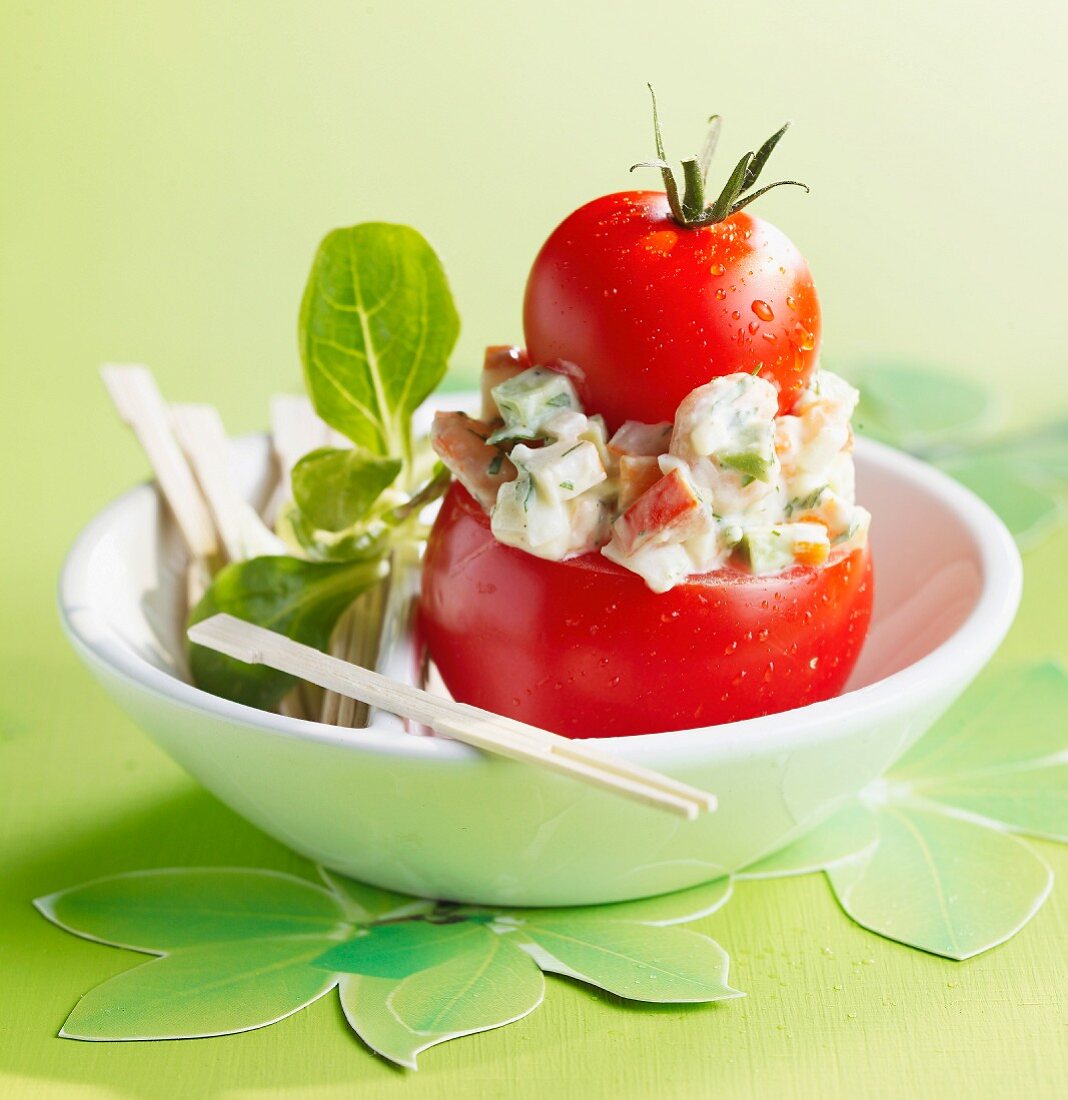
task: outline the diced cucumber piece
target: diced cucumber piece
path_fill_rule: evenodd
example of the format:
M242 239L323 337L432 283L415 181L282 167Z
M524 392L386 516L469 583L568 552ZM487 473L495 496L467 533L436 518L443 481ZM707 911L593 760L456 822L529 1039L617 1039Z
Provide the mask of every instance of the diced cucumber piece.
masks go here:
M798 553L803 549L806 560L810 557L813 548L830 549L826 529L819 523L797 523L763 527L751 527L745 530L735 549L735 553L740 562L755 574L774 573L791 567L798 558Z
M737 471L742 474L746 484L759 480L766 483L771 481L771 476L773 468L773 460L764 455L754 452L743 452L739 453L723 454L718 456L719 463L724 467Z
M542 436L545 423L563 410L578 410L580 406L572 383L566 375L541 367L532 367L496 386L490 391L505 424L490 436L489 443L497 443L507 440L536 439Z

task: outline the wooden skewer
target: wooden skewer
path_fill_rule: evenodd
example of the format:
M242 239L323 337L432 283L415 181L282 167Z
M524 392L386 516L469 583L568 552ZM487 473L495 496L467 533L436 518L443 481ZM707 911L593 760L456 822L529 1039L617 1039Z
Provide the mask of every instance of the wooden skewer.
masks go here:
M249 557L286 553L286 547L269 529L238 491L232 477L229 459L229 439L219 413L213 406L194 404L177 404L170 407L171 421L178 441L194 472L230 561L239 561Z
M328 446L349 446L348 441L340 441L325 422L320 419L306 396L290 394L276 394L270 401L271 442L279 470L278 484L265 511L268 520L275 520L292 491L291 480L293 470L300 459L315 449ZM381 584L358 597L339 622L330 647L331 654L349 661L366 665L373 664L377 653L377 624L381 618ZM366 704L327 690L323 695L318 709L320 721L325 724L352 727L366 726L369 717Z
M192 472L172 432L168 409L149 370L140 365L106 365L101 368L102 379L123 421L131 427L148 458L161 491L174 516L191 556L205 561L216 555L219 549L212 518L204 502Z
M626 797L673 813L690 820L717 807L714 795L639 766L607 758L561 736L477 708L442 698L323 653L277 633L222 613L196 624L188 630L189 640L250 664L263 664L426 725L435 731L492 753L548 768Z
M218 555L219 546L212 517L191 469L173 434L168 408L148 368L138 365L106 365L101 368L101 376L121 419L132 428L148 459L161 494L172 513L189 554L189 564L186 577L186 597L189 608L195 606L211 582L211 561Z

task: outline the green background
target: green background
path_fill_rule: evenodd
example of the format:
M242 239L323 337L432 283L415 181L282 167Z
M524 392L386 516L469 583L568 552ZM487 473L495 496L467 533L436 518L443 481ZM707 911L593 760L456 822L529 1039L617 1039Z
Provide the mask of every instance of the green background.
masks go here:
M95 370L102 360L150 362L169 398L214 401L234 432L263 426L269 393L298 386L295 310L316 242L330 227L373 219L408 221L426 232L444 257L464 321L456 377L475 370L483 344L520 339L519 306L527 264L549 228L582 200L633 184L626 167L652 153L645 80L658 86L670 154L690 153L711 110L727 116L720 170L790 117L795 125L768 171L810 183L810 197L785 188L760 204L807 253L824 301L826 362L917 360L981 378L997 390L1007 424L1026 424L1065 407L1064 255L1066 250L1063 44L1068 22L1062 3L760 3L479 2L0 3L0 149L0 342L5 586L0 651L5 689L0 699L0 1096L581 1096L585 1097L1058 1095L1067 1066L1068 852L1042 844L1063 881L1036 920L1012 942L964 965L933 959L863 934L837 911L820 877L743 885L724 911L698 923L732 953L732 980L750 999L701 1009L641 1008L553 979L545 1005L527 1021L428 1052L418 1077L403 1076L360 1049L331 998L272 1028L239 1037L165 1044L82 1044L53 1038L78 994L137 958L63 936L29 909L30 897L116 871L190 863L302 868L297 859L216 804L134 730L79 669L59 631L51 598L62 555L78 528L108 499L144 474L143 459L108 407ZM1028 555L1024 610L998 661L1065 653L1064 533Z

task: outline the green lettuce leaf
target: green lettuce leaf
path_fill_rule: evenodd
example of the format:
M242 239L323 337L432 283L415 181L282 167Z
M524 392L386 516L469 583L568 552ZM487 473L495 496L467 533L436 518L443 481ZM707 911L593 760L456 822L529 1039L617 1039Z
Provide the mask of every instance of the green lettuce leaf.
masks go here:
M440 260L420 233L403 225L368 223L332 232L322 241L312 267L300 313L299 340L307 389L321 418L370 454L402 458L408 470L412 466L411 415L442 378L459 330L459 320Z
M256 558L225 566L190 615L189 626L222 611L325 651L338 618L359 594L378 582L382 575L380 562L357 561L338 564L308 562L286 556ZM294 677L260 665L250 665L201 646L190 644L189 655L192 677L197 686L216 695L262 709L272 708L296 682Z
M396 480L402 465L400 459L378 457L358 450L326 447L312 451L298 462L292 473L292 485L294 498L304 518L314 528L331 532L344 531L364 519L382 492Z

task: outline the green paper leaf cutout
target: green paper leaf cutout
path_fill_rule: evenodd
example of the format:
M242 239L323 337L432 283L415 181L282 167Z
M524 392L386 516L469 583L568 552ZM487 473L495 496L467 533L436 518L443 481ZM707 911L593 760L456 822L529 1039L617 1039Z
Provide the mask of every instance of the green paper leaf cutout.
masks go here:
M402 465L399 459L377 457L358 450L325 447L313 451L301 458L294 468L291 478L294 499L305 520L314 528L331 532L340 532L363 520L382 492L397 478Z
M850 373L862 396L853 421L861 433L906 449L919 449L949 437L965 435L982 427L993 406L992 396L985 388L966 379L925 367L890 364L866 367Z
M922 792L929 781L943 782L951 777L976 776L1003 769L1011 769L1059 755L1068 749L1068 673L1051 661L984 674L891 770L890 780Z
M481 926L485 934L480 951L469 950L437 966L402 980L388 997L387 1006L401 1024L413 1031L437 1035L458 1035L485 1030L517 1020L535 1009L544 997L544 978L534 961L513 943L511 935L498 935Z
M877 842L878 828L874 815L860 804L853 804L841 810L828 820L795 842L747 867L735 876L741 879L757 879L781 877L812 873L844 861L857 858L870 851Z
M1018 542L1025 547L1034 546L1062 517L1062 506L1056 494L1036 483L1035 476L1013 463L994 457L963 453L938 459L937 465L985 501L1003 521Z
M1000 772L924 784L922 792L924 801L940 803L998 823L1013 831L1068 843L1068 762Z
M484 925L465 921L447 924L436 924L420 920L373 926L364 934L333 946L314 961L314 965L324 969L384 978L399 979L439 965L468 952L480 952L485 946L485 936L493 934Z
M399 983L393 980L348 974L339 981L339 994L344 1015L351 1028L367 1046L383 1057L403 1067L414 1070L418 1068L416 1058L422 1051L456 1036L448 1033L416 1032L404 1025L387 1006L388 999Z
M650 925L668 925L695 920L719 909L729 900L732 890L732 880L728 875L688 889L632 901L557 909L533 909L504 911L503 915L512 918L537 922L545 918L565 917L570 918L576 917L635 922Z
M826 872L842 909L861 926L909 946L952 959L964 960L1006 941L1028 922L1047 897L1053 881L1050 869L1028 845L1003 832L956 817L913 807L886 807L879 816L880 839L870 858L835 865Z
M333 941L322 937L262 939L212 944L184 949L133 968L97 986L80 1000L59 1034L64 1037L91 1040L143 1040L200 1037L245 1031L271 1024L303 1008L332 989L337 978L308 964Z
M687 1003L715 1001L745 995L725 984L730 960L718 943L689 929L563 916L521 926L521 932L535 945L531 953L543 969L579 979L627 999L661 1003Z
M440 260L425 239L410 226L368 223L333 231L319 245L300 311L299 340L307 390L320 417L369 453L411 461L410 416L442 378L459 331L459 321Z
M357 561L340 564L310 562L287 556L265 556L227 565L221 570L188 619L190 626L223 611L324 651L339 617L358 595L380 580L380 564L376 561ZM205 647L189 644L190 668L195 685L213 694L261 709L271 709L296 681L296 677L259 665L250 665Z
M341 903L350 919L359 924L368 924L380 919L428 913L438 905L434 900L419 898L363 883L319 865L318 870L319 875Z
M280 873L248 869L204 868L135 872L107 878L37 899L34 904L48 919L68 931L102 943L152 953L162 953L201 944L247 939L335 933L347 918L340 904L325 889L301 879Z

